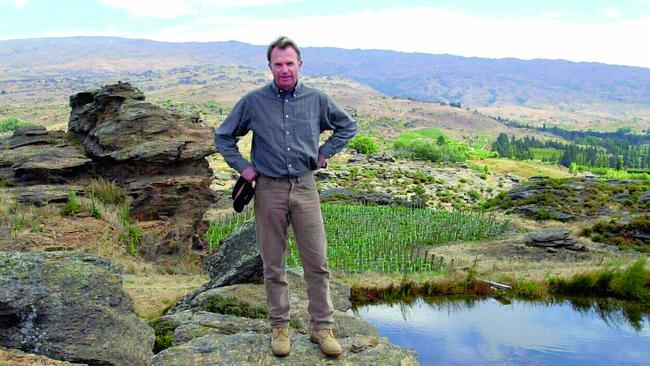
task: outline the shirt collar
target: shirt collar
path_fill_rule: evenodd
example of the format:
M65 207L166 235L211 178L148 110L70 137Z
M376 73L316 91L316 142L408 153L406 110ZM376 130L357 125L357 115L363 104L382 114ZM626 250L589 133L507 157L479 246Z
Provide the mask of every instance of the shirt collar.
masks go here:
M283 91L278 88L274 81L270 82L271 89L274 93L274 94L279 96L288 93ZM301 91L303 87L302 83L299 79L296 85L291 93L293 97L296 97Z

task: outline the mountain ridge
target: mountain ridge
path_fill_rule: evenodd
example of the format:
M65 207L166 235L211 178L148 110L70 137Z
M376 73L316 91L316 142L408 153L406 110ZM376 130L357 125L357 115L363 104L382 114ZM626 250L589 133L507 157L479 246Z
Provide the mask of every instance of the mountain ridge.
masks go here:
M302 51L305 62L303 74L313 76L338 76L367 85L388 96L434 102L459 103L464 107L476 108L488 114L538 123L578 120L609 127L624 125L637 125L641 128L650 125L650 69L634 66L609 65L600 63L542 59L524 60L513 58L493 59L380 50L351 50L332 47L303 47ZM0 41L0 90L11 80L15 81L22 77L35 77L66 74L80 77L99 78L103 75L161 70L192 65L205 64L251 67L266 70L266 46L259 46L233 40L225 42L165 42L115 37L68 37Z

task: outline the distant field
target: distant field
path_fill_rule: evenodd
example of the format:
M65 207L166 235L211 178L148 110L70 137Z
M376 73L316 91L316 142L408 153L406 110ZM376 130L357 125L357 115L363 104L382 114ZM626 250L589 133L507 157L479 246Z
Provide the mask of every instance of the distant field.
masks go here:
M571 175L566 168L554 165L550 165L537 161L520 161L501 158L486 158L488 159L474 160L471 162L481 166L486 165L489 167L490 171L499 174L513 174L525 178L529 178L533 176L547 176L553 178L571 177Z
M564 152L563 150L552 148L530 148L530 150L533 154L534 158L543 161L555 161L559 160L562 156Z

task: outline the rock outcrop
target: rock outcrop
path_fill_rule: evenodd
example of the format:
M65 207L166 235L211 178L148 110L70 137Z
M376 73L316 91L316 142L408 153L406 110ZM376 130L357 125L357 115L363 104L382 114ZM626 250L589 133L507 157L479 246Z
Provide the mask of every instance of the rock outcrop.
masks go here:
M70 98L71 113L68 127L70 132L83 142L86 154L94 160L96 169L103 177L116 182L127 189L133 199L131 210L134 217L139 220L156 220L168 217L174 224L178 236L159 245L167 252L174 248L179 249L183 243L192 242L194 247L201 247L203 243L200 233L205 232L201 218L213 200L209 187L212 174L205 157L216 152L211 139L212 131L196 117L178 114L144 101L146 96L139 90L126 82L104 86L100 91L79 93Z
M33 253L0 252L0 346L21 349L28 352L46 355L55 359L93 365L150 365L154 337L152 329L134 314L131 300L122 290L122 281L118 270L105 259L86 254L67 252Z
M140 247L141 253L151 259L161 254L173 254L191 246L199 249L205 245L202 235L207 228L203 215L215 198L210 189L212 172L205 157L216 152L212 142L212 130L195 116L176 113L147 102L143 93L128 83L119 83L105 86L96 91L79 93L70 97L71 111L67 135L60 131L46 131L41 125L17 128L11 137L3 140L0 152L0 181L9 186L20 186L17 199L39 205L64 201L70 189L84 196L83 188L95 177L99 176L122 187L132 199L130 211L133 218L140 221L160 220L168 229ZM43 188L43 195L37 194Z
M292 331L292 351L289 356L281 359L272 355L269 348L270 330L267 320L264 285L258 283L262 277L262 264L256 242L254 221L248 221L235 233L221 243L220 250L206 259L205 266L211 277L209 282L193 293L186 296L153 324L158 337L166 337L172 340L171 347L157 354L153 360L153 365L240 365L257 364L272 365L276 364L333 365L376 365L379 359L384 365L417 365L417 359L414 353L391 344L387 339L379 337L377 330L370 324L348 313L351 306L349 287L332 281L330 286L334 311L334 333L340 340L345 353L339 359L331 360L323 356L317 346L309 341L310 322L306 285L299 269L287 269L287 280L289 284L290 324Z
M617 216L635 212L648 210L648 193L638 190L645 185L640 180L612 180L602 181L598 179L580 177L576 178L556 179L550 179L546 177L532 177L527 183L516 186L505 195L499 205L510 213L515 213L535 219L555 220L564 222L602 216Z
M41 126L29 126L16 129L11 137L4 142L0 154L0 179L10 185L59 184L69 182L79 175L83 175L93 161L85 155L83 149L66 142L61 131L47 131Z
M210 334L197 338L178 346L166 350L158 354L153 358L152 365L157 366L215 366L238 365L334 365L379 365L410 366L419 365L414 352L393 345L384 338L370 337L361 335L340 339L340 343L343 349L343 353L338 359L330 359L321 354L316 345L310 343L308 335L295 333L291 336L292 348L291 353L282 359L271 354L269 344L271 335L252 332L243 332L234 334Z
M179 310L157 319L157 323L167 324L166 329L173 334L171 347L157 354L153 360L153 365L239 365L256 364L353 365L376 365L378 360L387 365L418 365L415 353L392 344L385 338L380 337L376 329L368 323L345 312L350 308L349 289L341 284L331 283L334 308L335 334L340 340L344 353L338 360L331 360L322 355L318 347L309 341L309 316L307 310L308 303L305 284L300 272L288 270L287 275L290 291L290 323L292 331L292 352L288 357L280 359L272 355L269 348L270 328L266 319L265 294L264 286L257 284L240 284L213 288L194 294L191 301L183 306L184 310Z
M207 257L204 261L204 268L209 275L211 280L200 288L192 293L185 296L173 307L168 311L171 313L189 308L195 297L207 291L223 286L245 283L261 283L263 278L263 266L256 238L255 222L252 220L245 223L234 233L220 243L220 249Z
M552 252L558 249L565 249L577 251L586 251L587 249L584 245L580 245L577 241L570 236L570 231L565 229L549 229L530 233L527 238L526 245L544 248Z

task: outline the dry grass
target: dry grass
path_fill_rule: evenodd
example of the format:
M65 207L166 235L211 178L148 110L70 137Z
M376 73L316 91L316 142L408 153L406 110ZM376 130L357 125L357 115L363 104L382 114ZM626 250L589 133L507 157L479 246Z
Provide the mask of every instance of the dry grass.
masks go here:
M63 361L54 360L45 356L26 353L17 349L7 349L0 347L0 366L55 366L78 365L84 365L86 364L71 363Z
M141 318L148 320L154 319L162 315L164 311L173 305L183 296L193 291L208 282L209 278L205 275L170 275L156 274L136 275L128 274L124 276L124 291L129 294L133 300L136 314Z
M19 203L15 197L3 190L0 190L0 225L9 229L12 238L16 238L26 233L33 232L43 232L45 224L48 218L58 214L58 210L51 206L39 207L29 204Z
M485 159L472 161L472 163L482 166L487 165L491 172L498 174L513 174L527 179L533 176L548 176L552 178L558 178L571 177L571 175L566 168L552 165L548 165L539 161L520 161L501 158L489 158Z

